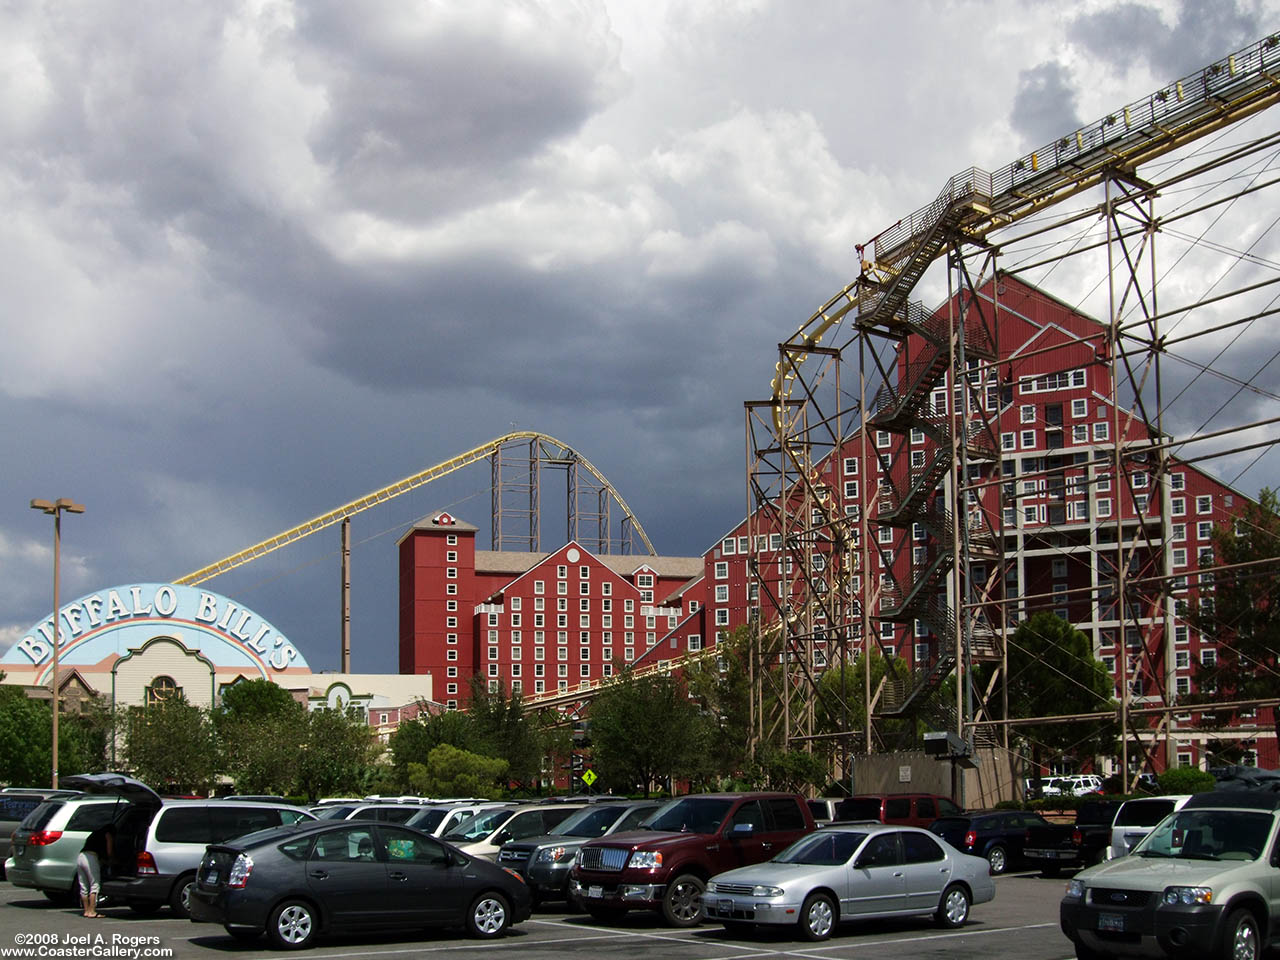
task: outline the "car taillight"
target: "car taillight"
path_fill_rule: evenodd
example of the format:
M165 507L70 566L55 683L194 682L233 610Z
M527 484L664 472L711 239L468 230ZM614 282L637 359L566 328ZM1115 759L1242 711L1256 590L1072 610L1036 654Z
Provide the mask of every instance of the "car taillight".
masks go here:
M32 833L29 837L26 842L29 846L40 846L52 844L62 837L62 831L50 830L42 830Z
M964 839L964 845L968 847L976 846L977 840L977 836L976 831L971 830L966 833Z
M226 885L230 888L244 888L253 869L253 861L248 855L243 853L238 855L231 868Z
M1083 833L1078 827L1072 831L1072 843L1076 846L1082 846L1083 842Z
M136 871L138 875L158 875L158 869L152 854L145 850L138 853L136 857Z

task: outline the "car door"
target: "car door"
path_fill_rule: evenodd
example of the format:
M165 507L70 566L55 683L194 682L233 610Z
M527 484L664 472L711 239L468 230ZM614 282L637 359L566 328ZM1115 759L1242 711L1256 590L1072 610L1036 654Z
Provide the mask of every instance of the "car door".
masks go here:
M708 844L708 851L715 855L711 845L719 842L719 853L725 863L721 870L758 863L768 858L762 850L768 830L768 823L763 805L759 799L745 800L724 822L720 839Z
M417 831L390 824L379 824L380 852L385 861L388 905L398 922L436 924L462 923L464 911L473 892L465 871L444 844Z
M932 836L922 831L903 831L900 835L903 860L904 885L907 909L923 911L935 909L940 901L942 891L950 879L951 865L942 848Z
M850 880L849 900L851 916L872 916L904 909L905 886L897 831L877 833L871 837L855 860Z
M769 798L765 803L766 812L769 816L768 833L762 836L761 857L766 860L774 857L793 842L808 832L808 825L804 817L804 812L796 798L787 797Z
M373 821L348 821L344 825L317 835L306 865L307 885L325 912L338 924L347 925L386 921L392 917L392 908L388 901L389 885L386 865L379 857Z

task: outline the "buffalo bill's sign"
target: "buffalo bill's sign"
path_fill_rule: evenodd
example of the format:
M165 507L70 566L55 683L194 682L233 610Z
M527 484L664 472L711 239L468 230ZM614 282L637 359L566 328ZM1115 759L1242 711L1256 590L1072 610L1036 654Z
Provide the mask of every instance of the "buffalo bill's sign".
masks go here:
M218 667L253 671L266 678L281 673L310 673L310 669L297 649L265 619L228 597L198 588L169 584L140 584L115 587L89 594L63 606L58 614L59 666L95 667L104 665L139 648L157 636L171 636ZM55 636L51 617L31 628L0 660L5 670L33 674L36 683L48 682Z

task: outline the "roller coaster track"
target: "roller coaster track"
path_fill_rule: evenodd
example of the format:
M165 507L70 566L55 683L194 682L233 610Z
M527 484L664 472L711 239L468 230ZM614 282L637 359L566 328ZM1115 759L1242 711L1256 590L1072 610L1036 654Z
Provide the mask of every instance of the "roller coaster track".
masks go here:
M542 433L525 431L501 436L452 458L379 489L173 581L177 584L194 585L211 579L340 522L363 511L382 504L495 454L505 445L523 441L536 444L546 460L571 461L588 470L621 508L651 556L656 553L641 524L619 493L590 461L562 442Z

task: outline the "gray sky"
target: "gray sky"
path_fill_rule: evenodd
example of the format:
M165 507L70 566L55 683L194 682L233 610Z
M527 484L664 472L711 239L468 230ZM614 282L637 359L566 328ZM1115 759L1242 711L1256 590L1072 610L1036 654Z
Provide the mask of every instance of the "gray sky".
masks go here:
M14 2L0 8L0 283L0 424L9 452L0 491L0 647L50 610L52 524L26 501L68 495L89 509L64 523L64 599L118 583L170 580L331 508L516 428L552 434L590 458L628 499L662 554L698 555L745 512L743 401L764 398L780 340L857 272L854 245L932 199L949 175L971 165L993 168L1276 29L1275 5L1260 2L769 2L765 0L532 0L149 2ZM395 671L395 539L414 518L443 505L483 527L489 514L484 471L440 484L355 520L354 669ZM209 584L275 622L318 670L337 666L336 531ZM1268 458L1240 481L1247 492L1276 479L1277 465ZM1064 269L1048 287L1065 299L1084 281ZM1239 350L1218 362L1246 376L1257 353Z

